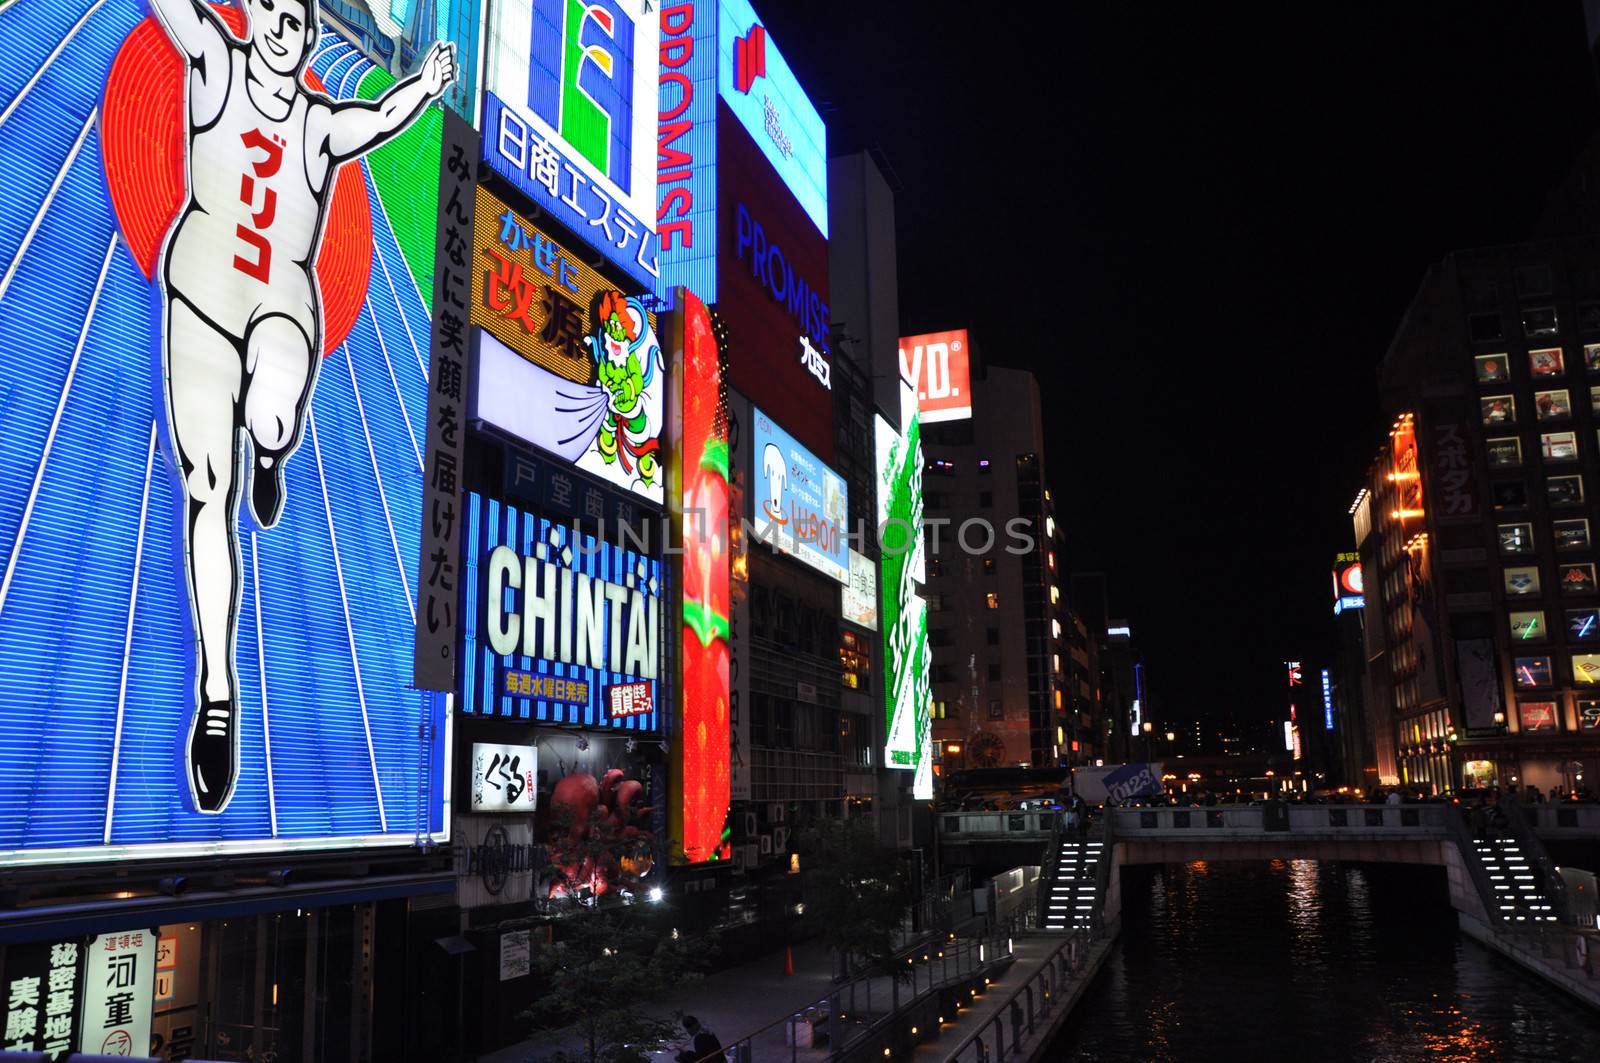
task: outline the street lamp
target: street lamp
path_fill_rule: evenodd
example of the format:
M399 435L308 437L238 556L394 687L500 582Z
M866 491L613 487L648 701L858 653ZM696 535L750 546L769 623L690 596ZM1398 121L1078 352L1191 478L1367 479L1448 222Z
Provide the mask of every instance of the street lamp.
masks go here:
M1149 762L1151 758L1151 734L1153 730L1153 724L1149 721L1142 722L1142 730L1145 738L1146 756L1146 762Z

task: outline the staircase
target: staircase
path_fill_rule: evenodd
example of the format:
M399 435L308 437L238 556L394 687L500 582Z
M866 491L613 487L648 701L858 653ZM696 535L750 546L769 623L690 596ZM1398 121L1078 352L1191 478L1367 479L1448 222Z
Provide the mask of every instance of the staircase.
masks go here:
M1062 831L1059 835L1052 874L1045 885L1042 926L1044 930L1064 931L1077 928L1092 929L1099 898L1100 863L1105 852L1103 842L1098 840L1078 842L1071 832Z
M1475 840L1472 844L1477 857L1487 875L1492 890L1491 915L1509 927L1533 923L1556 922L1557 918L1551 899L1538 885L1533 865L1517 840L1509 837L1499 837L1486 840Z

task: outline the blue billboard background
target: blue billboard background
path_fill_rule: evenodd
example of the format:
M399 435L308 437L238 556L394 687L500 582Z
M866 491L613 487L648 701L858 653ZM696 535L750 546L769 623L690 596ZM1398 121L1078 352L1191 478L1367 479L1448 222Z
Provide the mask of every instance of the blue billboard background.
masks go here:
M847 485L842 478L759 409L753 411L752 523L755 536L842 583L849 583L849 553L845 534L848 510Z
M181 759L194 702L194 638L184 574L180 483L164 423L160 287L141 272L123 238L109 198L96 117L112 60L130 30L149 13L141 0L18 0L0 11L0 184L0 352L10 369L0 386L6 446L0 449L0 812L0 863L412 842L444 833L445 697L409 690L421 486L418 431L426 424L425 361L430 319L365 160L358 163L373 217L369 289L349 338L323 361L307 418L304 444L285 466L287 504L275 529L257 532L247 515L239 518L243 583L235 657L242 717L239 779L233 800L219 816L192 811ZM333 94L354 96L369 62L326 33L312 66L325 77L335 57L352 67L329 80Z
M684 286L709 305L717 302L717 143L716 128L718 83L717 48L718 11L715 4L671 4L663 10L658 139L657 233L660 244L660 275L655 294L670 301L674 287Z
M756 77L744 92L737 83L741 42L750 40L751 30L762 23L748 0L720 0L717 58L719 92L825 239L828 234L826 126L799 82L772 41L762 32L758 48L764 73Z
M466 496L466 529L463 580L466 590L462 622L464 642L462 655L463 695L459 706L464 714L652 733L660 728L660 682L632 674L564 663L521 654L496 654L489 644L485 621L489 557L496 547L509 546L522 558L534 558L542 548L547 560L592 578L642 591L653 606L655 661L659 671L664 572L661 562L621 547L605 543L566 524L544 518L471 491ZM584 700L503 694L506 672L585 682L589 696ZM613 684L649 683L653 711L615 718L610 715L608 692ZM605 623L607 654L620 629L620 620L611 616L617 605L607 602ZM516 613L524 590L504 589L502 605L508 614ZM570 603L564 603L563 624L571 623Z

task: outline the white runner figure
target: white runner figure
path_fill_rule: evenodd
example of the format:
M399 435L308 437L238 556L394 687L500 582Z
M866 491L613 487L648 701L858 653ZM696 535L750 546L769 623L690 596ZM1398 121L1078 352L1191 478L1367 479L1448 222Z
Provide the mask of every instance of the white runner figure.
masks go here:
M373 101L337 101L307 88L301 79L321 28L317 0L242 0L248 23L246 40L236 39L214 11L200 0L149 0L155 15L185 61L187 197L163 248L160 274L165 294L164 360L168 423L181 465L186 512L186 565L197 644L196 698L186 752L186 775L195 809L219 814L230 801L237 780L240 715L233 649L242 570L237 533L239 494L246 456L241 431L253 456L250 503L258 527L273 528L284 505L283 466L298 446L323 347L321 299L314 267L338 167L402 133L456 78L454 44L435 43L418 70Z

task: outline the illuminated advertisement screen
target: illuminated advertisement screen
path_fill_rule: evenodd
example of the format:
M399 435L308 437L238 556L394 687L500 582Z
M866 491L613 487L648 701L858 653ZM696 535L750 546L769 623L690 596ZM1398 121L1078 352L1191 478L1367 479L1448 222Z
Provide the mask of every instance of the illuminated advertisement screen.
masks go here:
M714 859L724 853L723 835L731 794L730 635L731 599L729 538L730 495L729 418L722 385L723 371L708 309L692 292L683 296L682 391L682 437L675 449L681 454L681 509L683 550L682 627L682 785L681 832L684 859L692 863Z
M885 663L887 740L885 766L895 769L915 771L914 792L918 799L932 796L930 650L928 643L926 602L914 590L923 567L922 492L923 457L920 442L920 423L913 408L904 434L882 417L875 417L875 441L879 476L876 513L882 547L880 562L881 613Z
M753 412L753 537L842 583L849 583L849 556L845 537L848 506L847 485L843 479L757 408Z
M458 71L457 81L444 93L442 100L470 123L476 123L478 101L477 81L483 0L319 0L323 21L354 42L357 48L380 67L401 75L416 69L434 40L446 40L456 45Z
M902 378L910 383L915 390L923 423L969 419L972 415L969 354L969 343L966 329L901 338L899 342L900 371Z
M1334 711L1331 688L1331 677L1329 669L1321 669L1322 696L1324 715L1325 730L1331 731L1335 729Z
M613 262L646 291L653 288L659 272L655 229L659 14L647 0L497 0L491 6L483 48L485 93L481 127L488 164L565 228Z
M725 330L731 386L764 408L783 411L787 430L826 462L833 456L833 410L827 244L776 179L738 122L718 120L719 182L724 192L718 210L719 275L717 313Z
M660 505L665 497L660 442L666 374L654 316L639 297L625 296L575 255L483 187L477 193L471 321L489 332L480 346L472 415L557 456L596 477Z
M879 613L876 566L872 560L851 548L849 552L849 578L841 589L841 614L845 620L873 630L877 630Z
M717 303L717 41L718 12L715 3L670 2L662 7L657 142L657 228L660 244L660 275L655 294L669 300L677 286L686 288L707 303Z
M717 50L719 94L823 238L828 237L826 126L747 0L720 0Z
M657 695L660 605L663 592L661 562L574 530L570 526L469 491L466 497L465 595L461 711L467 714L633 731L656 731L659 726Z
M0 214L0 349L10 366L0 470L0 763L0 863L18 864L417 843L420 829L445 841L446 696L412 690L411 646L421 525L422 461L442 113L434 100L454 78L447 49L431 50L420 78L398 82L331 32L305 36L303 65L279 84L302 119L311 107L344 138L338 159L287 121L257 112L243 80L267 33L240 9L160 2L165 28L144 0L10 4L3 12L10 70L44 72L0 84L6 210ZM378 124L350 99L386 101Z

